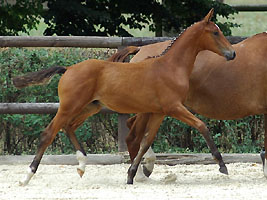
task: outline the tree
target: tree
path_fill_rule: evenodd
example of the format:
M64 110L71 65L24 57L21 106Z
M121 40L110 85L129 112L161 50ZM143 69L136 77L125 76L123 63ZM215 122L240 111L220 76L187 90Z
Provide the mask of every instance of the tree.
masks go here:
M163 0L163 5L169 14L170 13L172 14L166 18L163 15L162 20L162 29L168 32L173 29L178 32L186 28L196 22L201 20L208 12L213 7L215 11L213 21L218 24L221 29L225 35L231 35L231 27L235 27L239 25L229 22L222 23L217 20L219 15L228 19L231 14L238 13L235 9L228 5L217 1L211 0L174 0L176 1L170 0ZM161 19L157 19L157 21Z
M41 1L42 0L34 0L36 1L28 0L17 0L12 4L8 1L4 0L0 0L0 35L18 35L19 32L27 33L36 27L40 20L42 9L43 11L43 7Z
M148 25L150 30L158 32L162 30L167 31L174 30L178 32L195 22L200 20L213 6L215 9L215 13L228 18L230 14L237 12L233 8L228 5L212 0L163 0L163 4L156 0L81 0L48 0L48 9L44 15L45 23L47 23L48 27L45 31L45 35L77 35L120 36L131 36L131 34L127 31L126 26L130 28L136 28L141 29ZM237 25L229 23L219 23L223 32L228 35L232 34L230 28ZM217 20L215 15L215 21Z
M61 35L88 35L111 36L115 35L122 36L131 36L123 26L123 25L127 25L131 28L137 28L142 29L145 25L140 24L149 24L149 20L151 19L151 13L153 9L160 10L161 5L154 0L144 0L140 1L134 0L84 0L48 0L48 11L44 14L45 22L49 25L45 32L46 35L50 35L54 34Z

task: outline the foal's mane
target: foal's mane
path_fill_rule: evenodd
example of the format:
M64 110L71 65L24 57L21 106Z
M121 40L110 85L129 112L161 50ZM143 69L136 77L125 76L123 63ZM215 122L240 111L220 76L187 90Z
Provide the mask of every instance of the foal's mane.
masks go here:
M144 59L156 58L160 57L164 55L170 50L173 45L181 36L182 34L183 36L184 32L195 24L197 24L195 23L193 24L192 24L188 27L187 28L182 30L177 37L172 38L170 43L163 51L163 52L158 55L154 56L149 56L146 58Z

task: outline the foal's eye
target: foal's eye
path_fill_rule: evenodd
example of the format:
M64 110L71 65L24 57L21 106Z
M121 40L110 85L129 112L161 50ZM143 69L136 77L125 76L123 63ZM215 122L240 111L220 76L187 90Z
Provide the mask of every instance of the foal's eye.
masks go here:
M212 33L216 36L220 35L219 34L219 32L218 33L217 31Z

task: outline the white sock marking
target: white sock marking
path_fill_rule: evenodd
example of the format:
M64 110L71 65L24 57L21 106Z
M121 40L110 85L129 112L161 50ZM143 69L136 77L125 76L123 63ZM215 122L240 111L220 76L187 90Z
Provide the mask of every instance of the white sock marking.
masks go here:
M136 182L143 182L149 179L149 178L144 175L143 171L143 167L141 166L141 162L138 167L137 172L135 178L134 178Z
M23 181L20 181L19 184L21 186L26 186L27 185L34 174L31 169L30 166L27 171L29 172L27 174Z
M76 157L79 163L78 169L79 169L84 172L85 170L86 163L87 159L87 157L83 155L84 154L80 151L77 151L76 153Z
M151 147L150 147L144 156L145 160L143 161L145 161L145 165L148 170L152 172L153 170L156 159L156 156Z

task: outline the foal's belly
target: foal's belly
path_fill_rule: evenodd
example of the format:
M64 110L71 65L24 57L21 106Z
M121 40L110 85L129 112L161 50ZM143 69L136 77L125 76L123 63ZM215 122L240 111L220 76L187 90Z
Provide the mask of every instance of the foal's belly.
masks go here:
M162 111L161 107L158 103L154 101L150 101L142 99L138 100L132 100L129 98L118 98L114 98L105 99L105 98L99 100L103 105L111 110L115 111L119 113L161 113Z

